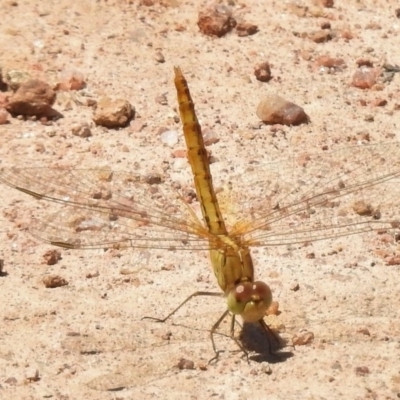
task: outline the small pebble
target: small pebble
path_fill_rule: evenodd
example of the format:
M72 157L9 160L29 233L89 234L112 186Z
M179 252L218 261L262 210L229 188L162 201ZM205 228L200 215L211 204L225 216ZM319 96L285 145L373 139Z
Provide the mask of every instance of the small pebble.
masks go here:
M236 32L239 37L243 37L253 35L259 31L258 27L257 25L246 22L241 22L237 24L236 28Z
M373 68L373 62L370 60L365 58L361 58L356 60L356 63L358 67L366 67Z
M271 305L269 307L266 311L266 315L278 315L280 314L279 307L279 302L275 301L272 301Z
M164 94L156 96L155 101L157 103L163 105L168 105L168 98L167 100L166 94Z
M113 100L107 97L104 97L99 100L97 104L94 112L93 119L96 125L103 126L109 128L118 128L126 126L134 116L135 110L133 106L126 100L122 99L117 99Z
M59 82L56 86L57 90L66 91L76 91L85 88L86 84L84 76L81 72L73 69L66 69L61 72Z
M187 150L185 149L177 149L172 152L172 157L175 158L186 158L187 156Z
M169 130L164 132L160 135L161 142L171 148L173 148L178 142L178 135L177 131L173 130Z
M254 74L256 77L256 79L262 82L267 82L272 79L270 64L267 62L262 62L264 63L257 64L254 69Z
M334 5L334 0L313 0L314 5L319 6L325 7L328 8L332 8Z
M363 200L359 200L359 201L354 202L352 206L354 212L359 215L362 216L368 216L372 215L373 211L372 205L367 203Z
M144 181L145 182L150 185L155 185L159 184L163 182L163 179L161 175L157 173L148 173L143 177Z
M343 368L340 363L339 361L335 361L331 366L331 369L339 371L342 371L343 369Z
M328 21L323 21L320 26L321 29L331 29L331 23Z
M208 364L204 363L199 363L198 368L202 371L206 371L208 368Z
M4 383L5 383L11 386L16 386L18 383L17 379L14 377L10 377L6 379L5 378Z
M183 358L181 358L177 365L180 370L193 370L194 368L194 363L192 360L188 360Z
M358 376L365 376L370 374L370 371L368 367L366 366L360 366L355 368L355 374Z
M357 330L357 334L358 333L362 334L366 336L371 336L370 332L367 328L363 327L365 328L361 328Z
M389 257L389 258L385 260L387 265L391 266L396 265L400 265L400 256L392 256L394 257Z
M358 69L357 69L353 76L351 84L355 87L362 89L369 89L374 86L380 73L379 73L378 69L366 67L362 67Z
M165 58L163 54L159 51L157 52L156 52L155 56L155 60L159 63L163 63L165 62Z
M368 114L364 116L364 121L369 122L374 122L374 116L372 114Z
M197 24L200 30L204 35L211 36L221 37L225 35L231 31L237 24L236 20L231 16L231 12L229 7L222 5L211 5L199 12Z
M187 160L183 158L176 158L173 163L172 166L172 170L175 171L180 171L185 168L187 167Z
M303 123L308 122L309 118L305 112L301 107L274 94L270 94L260 101L256 113L259 119L260 119L266 124L298 125Z
M91 130L89 124L84 122L85 123L77 124L71 128L71 131L74 136L77 136L83 138L87 138L91 136L92 136Z
M262 362L261 365L261 369L260 369L262 373L269 375L271 375L273 371L272 370L271 366L266 362Z
M52 118L60 115L52 107L56 99L56 92L46 83L39 80L29 80L20 85L18 89L9 99L9 101L6 107L7 111L13 115L34 116L39 118L44 117Z
M99 276L100 275L98 271L95 271L91 272L87 272L85 276L87 279L91 279Z
M382 98L378 98L378 99L373 100L371 103L372 106L377 107L381 107L386 106L388 102L387 101L387 100Z
M202 133L203 133L204 144L207 146L209 146L218 142L219 142L219 139L215 131L209 128L204 128Z
M46 288L55 288L68 285L68 281L60 276L56 275L48 275L43 278L43 282Z
M314 334L311 332L306 330L302 330L304 331L301 331L292 338L292 342L293 346L300 346L305 345L311 343L314 339Z
M332 34L330 30L322 30L308 34L308 38L316 43L324 43L329 41L333 38Z
M345 67L345 63L343 59L341 58L336 58L325 55L323 55L316 58L314 64L316 68L323 67L329 68L332 69L340 69L344 67Z
M60 251L54 249L46 252L43 256L44 259L47 265L54 265L61 259L61 255Z

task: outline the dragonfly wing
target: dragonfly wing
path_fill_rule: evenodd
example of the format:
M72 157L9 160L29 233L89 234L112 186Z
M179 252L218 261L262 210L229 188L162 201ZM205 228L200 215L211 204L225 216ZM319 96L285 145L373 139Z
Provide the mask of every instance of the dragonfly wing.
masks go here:
M176 191L166 185L126 172L117 172L106 169L93 169L31 168L5 168L0 171L0 181L39 199L59 203L66 206L49 218L34 220L30 229L33 235L52 244L70 248L90 248L119 247L181 249L208 249L210 238L208 232L195 217L189 206Z
M363 145L345 148L338 151L314 154L305 153L277 163L261 166L250 174L244 174L240 184L241 191L230 199L242 197L237 203L236 212L249 218L238 222L234 226L232 235L244 236L246 244L253 246L272 246L306 242L383 229L389 230L398 228L400 217L400 143L394 142L375 145Z

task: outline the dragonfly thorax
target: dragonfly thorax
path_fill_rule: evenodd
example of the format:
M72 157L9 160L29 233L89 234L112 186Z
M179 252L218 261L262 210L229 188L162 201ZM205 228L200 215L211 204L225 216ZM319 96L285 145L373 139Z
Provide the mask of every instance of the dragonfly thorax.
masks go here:
M225 246L224 248L218 249L210 249L210 257L213 269L219 285L225 294L227 296L234 287L240 283L245 282L253 282L254 278L254 269L252 260L249 249L245 247L242 248L236 247L237 248Z
M272 299L272 295L269 286L262 282L258 281L254 281L254 269L250 251L246 246L226 247L222 249L214 249L210 250L210 256L215 275L221 288L227 296L227 302L229 311L236 315L241 315L245 322L256 322L263 318L267 309L271 305Z

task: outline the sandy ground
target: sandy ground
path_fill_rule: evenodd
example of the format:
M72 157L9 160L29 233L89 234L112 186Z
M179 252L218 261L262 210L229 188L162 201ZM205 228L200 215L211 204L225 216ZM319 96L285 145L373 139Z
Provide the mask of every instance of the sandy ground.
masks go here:
M1 187L1 255L6 273L0 277L0 399L129 399L133 398L310 399L392 399L400 397L400 266L388 266L379 249L397 254L397 244L381 244L375 233L301 245L260 248L253 253L259 278L269 283L282 313L269 321L289 343L300 330L314 333L314 340L309 345L284 348L275 360L263 351L248 363L229 338L217 336L217 346L225 351L216 365L206 364L213 354L208 332L226 306L222 298L200 298L193 300L164 325L141 319L145 316L164 316L195 290L218 291L206 251L147 251L61 250L62 259L55 265L46 265L43 255L54 247L34 240L27 231L32 216L44 217L57 207L37 201L7 187ZM335 1L335 7L316 13L312 5L302 18L287 1L245 1L233 7L236 16L259 26L259 33L243 38L232 32L219 40L202 35L196 24L199 9L205 3L179 0L144 7L139 1L82 1L73 5L68 1L14 2L1 0L2 18L0 37L3 70L20 69L51 83L60 71L73 68L83 73L87 82L86 94L98 98L103 94L129 100L137 110L136 119L125 129L109 130L93 126L91 138L74 137L70 129L77 124L91 121L91 110L72 100L70 108L62 100L55 106L65 117L49 125L15 119L0 128L0 166L65 166L85 168L108 166L141 174L157 171L169 181L190 178L186 159L171 156L174 150L184 149L173 82L173 65L179 65L187 76L201 124L217 135L219 142L208 147L214 158L211 171L217 176L229 176L232 169L288 157L304 150L320 151L348 146L369 135L371 144L399 140L399 73L379 90L361 90L350 85L357 59L366 58L379 67L386 63L400 65L399 40L400 20L395 16L396 1L385 0ZM255 113L258 102L266 92L275 92L304 107L312 122L294 127L260 125ZM336 32L351 32L351 40L339 36L325 43L315 43L303 33L317 31L326 20ZM343 59L346 66L334 72L315 67L314 61L320 54ZM252 73L255 65L266 60L271 64L273 78L268 84L257 81ZM64 277L70 284L56 289L45 289L42 278L50 273ZM161 142L160 130L171 129L179 132L179 142L172 149ZM178 361L183 358L194 362L194 369L178 369ZM373 106L376 99L387 99L385 107ZM254 332L246 332L249 342L254 341ZM230 329L227 322L221 328L226 334ZM166 105L156 100L165 95ZM166 61L159 63L160 52Z

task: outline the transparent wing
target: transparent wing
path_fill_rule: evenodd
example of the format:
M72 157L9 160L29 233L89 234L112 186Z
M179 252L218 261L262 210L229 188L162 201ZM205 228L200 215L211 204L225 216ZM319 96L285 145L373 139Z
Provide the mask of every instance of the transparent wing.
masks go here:
M232 178L218 195L230 229L230 236L241 238L240 242L252 246L272 246L306 242L383 229L395 229L399 226L400 214L400 143L395 142L349 147L330 153L304 154L271 164L263 165ZM9 168L0 171L0 181L36 197L70 206L47 219L33 222L31 231L34 236L56 245L73 248L121 247L183 249L203 249L221 247L220 241L208 233L205 227L199 222L190 206L182 200L178 193L164 184L152 184L133 174L108 170L79 170L44 168Z
M60 203L70 207L64 207L57 213L43 220L34 220L30 228L32 235L51 244L69 248L85 248L124 247L171 249L177 248L194 249L208 249L211 238L205 228L199 223L190 207L183 201L178 192L161 183L153 184L142 177L126 172L116 172L106 169L91 170L44 168L10 168L0 170L0 181L39 199Z
M231 236L243 237L243 242L250 246L269 246L284 245L337 237L376 230L394 230L400 225L400 142L372 145L351 146L338 151L314 154L304 154L266 166L255 167L253 172L241 176L225 185L225 190L220 195L223 204L233 204L231 215L245 216L245 220L232 220ZM235 190L235 184L246 189L239 192Z

